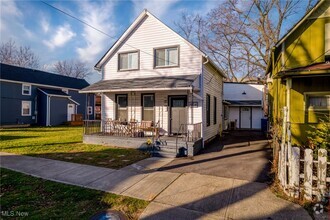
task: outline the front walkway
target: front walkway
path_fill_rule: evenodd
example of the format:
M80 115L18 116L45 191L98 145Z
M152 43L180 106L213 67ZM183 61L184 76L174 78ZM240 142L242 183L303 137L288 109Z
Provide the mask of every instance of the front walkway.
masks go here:
M311 219L307 212L300 206L278 198L270 192L266 184L247 181L243 180L190 173L181 174L162 171L155 171L160 167L168 163L172 159L149 158L145 160L118 170L40 158L17 155L2 152L0 155L1 167L6 168L38 177L55 181L99 190L146 200L152 201L142 214L140 219L194 219L198 218L205 219L291 219Z

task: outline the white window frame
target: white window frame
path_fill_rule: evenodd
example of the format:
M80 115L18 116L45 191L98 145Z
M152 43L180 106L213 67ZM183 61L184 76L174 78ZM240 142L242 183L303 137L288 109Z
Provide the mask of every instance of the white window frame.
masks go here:
M91 106L87 106L87 115L92 115L93 113L93 107Z
M31 101L22 101L21 104L21 115L24 116L31 116L32 105ZM29 113L28 114L24 114L23 108L24 104L24 103L28 103L29 107Z
M69 90L67 89L62 89L63 92L67 94L68 94Z
M31 88L32 88L31 84L22 84L22 95L31 95ZM26 91L24 87L27 86L29 87L28 92L28 94L25 94L24 91Z
M180 66L179 65L180 59L180 53L179 46L170 46L168 47L158 48L154 48L154 67L157 68L176 67ZM176 49L177 51L177 63L175 64L176 63L171 64L169 61L168 52L167 54L166 50L170 50L171 49ZM165 60L164 65L157 65L157 60L156 53L157 55L157 50L165 50Z
M135 70L139 70L139 66L140 56L139 51L131 51L127 52L122 52L118 53L118 71L126 71ZM129 68L129 64L130 62L129 58L133 56L130 56L130 54L134 54L136 53L137 55L137 67L135 68ZM125 55L126 53L128 57L127 59L127 63L128 61L127 67L126 69L122 68L121 67L121 62L120 57L121 55Z

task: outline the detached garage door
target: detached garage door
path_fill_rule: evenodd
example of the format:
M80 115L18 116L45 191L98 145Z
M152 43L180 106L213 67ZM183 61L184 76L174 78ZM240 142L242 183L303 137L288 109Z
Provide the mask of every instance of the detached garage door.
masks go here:
M240 107L240 128L243 129L261 129L261 121L263 114L261 107L255 107L243 106L245 107Z
M252 128L255 129L261 129L261 120L263 117L263 111L261 107L252 107Z

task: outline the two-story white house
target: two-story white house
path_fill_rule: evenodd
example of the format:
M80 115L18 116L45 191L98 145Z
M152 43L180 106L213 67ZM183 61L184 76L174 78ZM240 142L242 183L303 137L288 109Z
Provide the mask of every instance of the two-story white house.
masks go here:
M173 136L191 131L196 139L201 139L202 145L220 133L222 129L222 114L223 74L208 56L163 23L148 11L144 10L124 33L97 63L94 68L102 73L102 80L82 90L81 93L95 93L102 94L102 121L119 121L123 124L136 123L134 124L144 123L136 127L146 126L147 122L153 121L148 126L160 128L160 133L165 136ZM132 136L142 137L137 133L128 133ZM120 128L124 130L130 130L131 128Z

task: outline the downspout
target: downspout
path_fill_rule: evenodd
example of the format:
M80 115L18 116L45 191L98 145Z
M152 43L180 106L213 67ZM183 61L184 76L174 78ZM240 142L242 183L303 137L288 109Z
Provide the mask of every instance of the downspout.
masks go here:
M46 105L46 126L49 126L49 116L48 118L49 110L49 97L47 94Z
M206 61L202 63L202 67L201 80L202 81L201 84L202 89L201 87L202 107L202 133L201 131L202 135L202 139L203 139L202 143L202 147L203 149L205 148L204 143L205 131L204 126L205 128L205 115L204 104L205 106L204 97L204 65L206 65L209 61L208 56L204 56L206 59Z
M47 121L47 126L51 126L50 121L51 117L50 116L51 111L50 113L50 108L51 96L48 96L47 101L48 101L47 106L47 117L48 121L47 119L48 123Z

